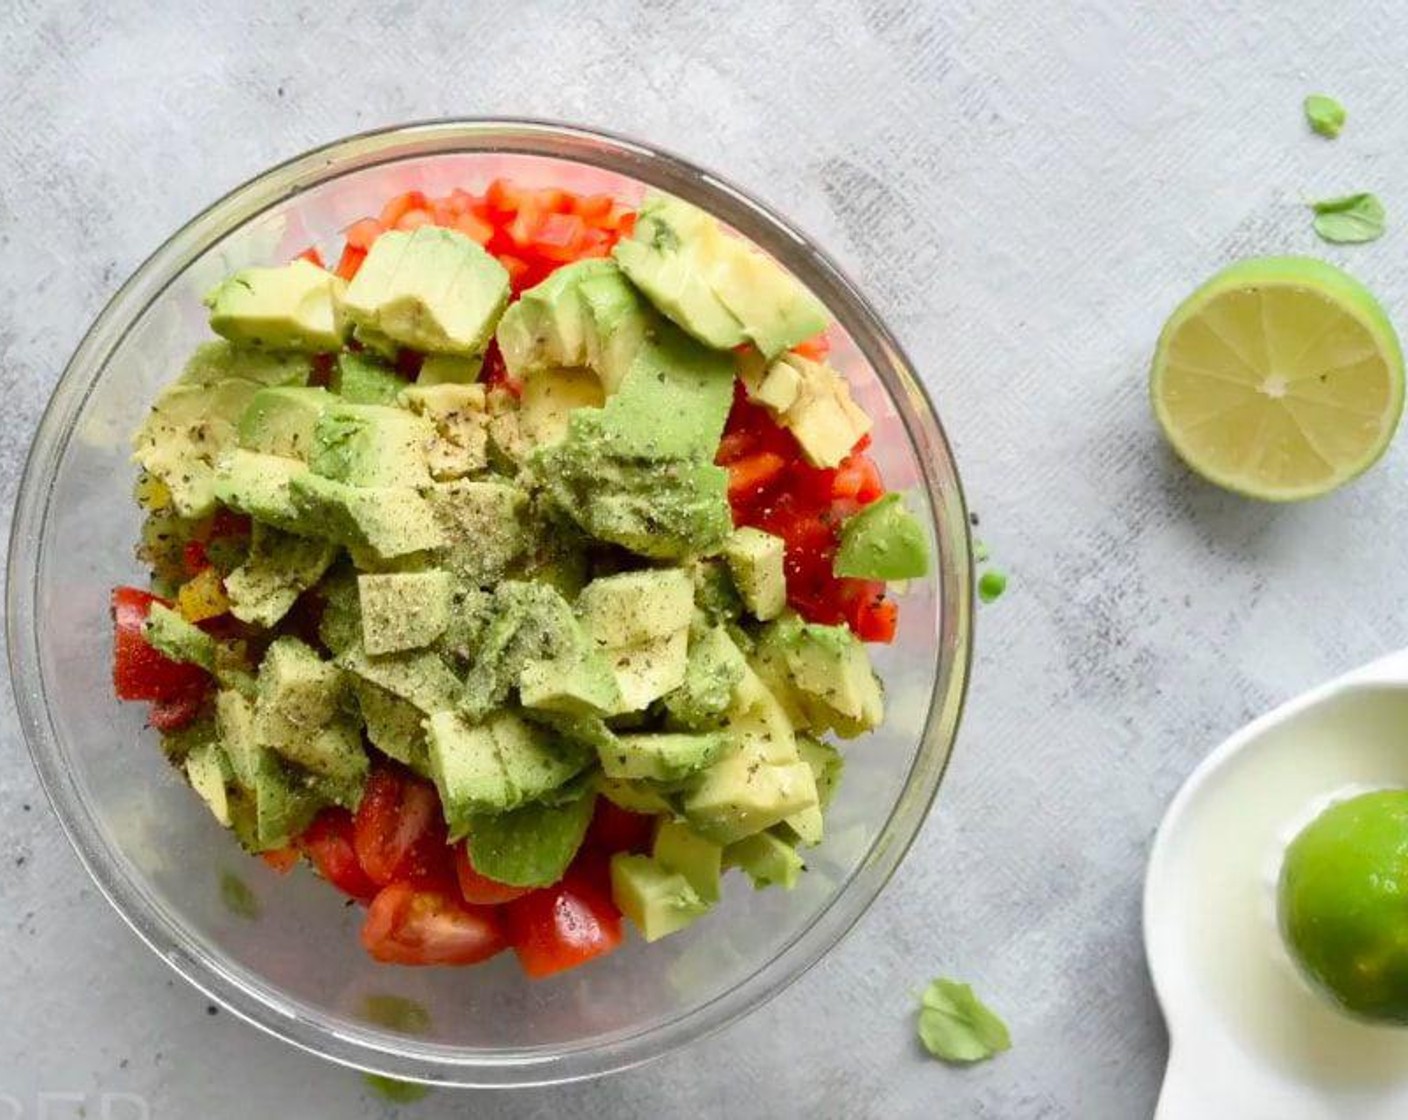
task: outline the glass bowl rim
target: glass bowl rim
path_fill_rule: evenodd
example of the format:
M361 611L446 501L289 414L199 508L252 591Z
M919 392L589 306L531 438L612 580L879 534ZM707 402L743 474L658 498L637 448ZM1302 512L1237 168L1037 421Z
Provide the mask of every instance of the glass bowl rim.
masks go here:
M488 1088L558 1084L631 1068L722 1029L767 1002L827 955L873 904L919 832L945 773L960 722L971 666L973 619L973 561L966 504L952 451L928 394L896 340L849 278L812 240L732 183L670 152L602 130L525 118L445 118L388 126L337 139L275 165L227 192L166 239L113 294L74 350L41 416L21 476L8 550L6 632L10 673L19 722L42 785L69 842L100 891L137 936L192 985L242 1019L302 1049L349 1067L432 1084ZM247 972L222 963L142 892L106 844L70 771L44 695L36 616L38 577L53 484L81 410L125 336L156 298L209 246L286 198L363 168L448 154L496 152L538 156L591 165L670 192L701 206L771 253L807 284L851 335L891 397L919 463L939 546L940 624L933 686L918 749L902 789L866 855L809 922L776 953L728 989L653 1025L576 1045L470 1050L336 1025Z

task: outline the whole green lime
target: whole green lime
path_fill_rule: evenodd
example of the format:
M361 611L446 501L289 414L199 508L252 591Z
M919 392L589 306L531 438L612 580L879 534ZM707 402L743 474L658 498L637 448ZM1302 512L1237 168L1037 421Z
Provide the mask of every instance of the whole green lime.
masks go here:
M1281 874L1278 907L1281 930L1292 955L1312 982L1347 1012L1377 1020L1408 1024L1408 789L1367 793L1333 805L1308 825L1287 848Z

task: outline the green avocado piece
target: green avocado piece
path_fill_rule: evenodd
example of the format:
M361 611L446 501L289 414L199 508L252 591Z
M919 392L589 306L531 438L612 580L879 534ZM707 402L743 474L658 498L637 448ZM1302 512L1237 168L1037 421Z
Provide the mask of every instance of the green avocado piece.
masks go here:
M383 574L364 574L359 577L360 611L362 622L363 646L368 654L377 655L425 647L435 642L448 627L452 587L449 573L433 568L427 571Z
M297 536L256 520L253 526L249 553L243 564L226 577L224 587L231 604L231 613L239 620L268 628L274 627L289 611L300 594L317 583L337 556L337 546L326 541Z
M652 850L652 858L666 870L681 874L704 902L711 904L720 899L723 847L699 834L680 821L664 820L658 825Z
M338 403L326 409L317 420L309 462L311 469L320 476L359 487L423 487L432 482L425 451L435 437L433 425L423 418L398 407Z
M682 874L667 870L652 858L640 855L617 853L611 860L612 896L617 908L634 924L647 942L652 942L688 926L708 911L709 906L694 890Z
M210 741L198 744L189 751L184 760L184 770L191 786L206 804L212 814L222 826L230 827L232 822L228 786L232 776L228 760L217 742Z
M616 393L600 408L577 408L571 413L565 438L536 452L532 460L554 500L590 535L653 558L674 559L717 551L733 527L727 500L727 473L712 463L732 399L733 367L727 356L709 352L678 331L663 324L659 333L641 347Z
M482 384L418 383L402 390L398 398L400 404L433 425L435 436L425 449L426 460L432 477L437 481L455 480L486 469L488 465L488 428L490 419L486 411L486 394Z
M737 590L748 609L759 620L766 621L777 617L786 608L786 583L784 567L784 542L781 538L753 527L736 528L723 548Z
M672 815L677 811L669 797L658 787L648 782L609 779L598 773L596 780L596 787L599 793L614 805L631 812L647 815Z
M418 386L429 387L444 384L457 384L470 385L478 380L482 367L482 355L476 355L468 357L449 354L427 354L415 379Z
M823 811L829 806L840 783L844 770L844 759L834 746L800 732L796 737L799 756L812 770L817 785L819 806Z
M335 564L319 583L317 591L324 604L318 628L319 641L336 657L361 643L360 599L356 571L348 561L344 560Z
M846 626L805 623L790 612L765 627L754 658L759 671L792 716L794 725L822 731L833 730L844 738L852 738L878 726L883 721L884 701L881 685L873 670L865 647Z
M663 698L671 723L688 730L703 731L718 729L733 703L735 691L747 669L746 660L724 627L713 626L691 642L683 683Z
M345 686L341 671L333 663L323 662L312 648L293 637L280 637L270 645L258 672L258 695L254 705L253 735L257 744L283 756L286 760L342 785L362 782L369 767L357 727L348 716L345 705Z
M744 604L725 560L721 557L706 557L693 560L688 569L695 586L694 600L696 608L702 612L706 623L713 625L735 623L744 612Z
M404 764L421 776L430 777L427 740L424 725L425 715L417 706L368 680L354 677L352 687L357 697L367 736L372 744L388 756Z
M615 647L666 637L688 628L693 610L693 584L687 572L677 568L660 568L629 572L596 578L584 588L577 601L576 611L586 629L601 646Z
M215 666L216 643L213 638L170 608L159 602L153 602L144 628L144 636L147 642L163 655L176 662L192 663L212 672Z
M538 799L567 783L589 765L590 755L543 728L529 723L513 713L500 709L482 723L473 723L460 712L442 711L431 716L427 723L430 768L440 794L452 840L463 836L477 815L507 811Z
M734 745L730 737L720 732L694 733L668 733L619 734L612 747L598 751L603 772L608 778L624 780L649 780L669 783L676 782L710 766Z
M612 253L624 273L664 315L701 342L717 350L730 350L749 341L740 321L721 300L711 284L711 274L724 236L716 223L702 211L682 201L660 194L648 194L638 209L632 237L618 242Z
M416 489L409 487L356 487L304 471L288 481L288 490L296 516L296 527L306 535L323 537L350 547L366 548L382 561L425 550L439 548L445 543L445 536L437 523L433 508Z
M846 520L842 527L840 544L833 565L834 573L839 576L878 580L900 580L920 578L929 573L929 549L923 530L915 517L905 507L899 493L891 492L874 501Z
M200 518L213 512L216 504L216 466L223 454L237 443L236 423L259 388L256 382L242 378L232 378L204 386L179 381L161 391L134 439L134 460L150 475L161 481L169 489L174 510L184 518Z
M454 574L473 586L489 586L504 578L529 547L526 519L528 507L527 494L519 487L509 482L461 480L433 484L425 493L441 533L444 550L442 564Z
M612 260L594 259L566 265L520 296L505 312L496 335L509 373L526 381L531 373L570 368L589 368L606 394L615 392L651 327L653 316L638 292Z
M745 745L703 770L683 800L684 815L698 832L725 845L766 829L814 806L818 800L815 781L810 769L804 762L772 763L753 745Z
M590 792L559 805L529 804L506 812L474 815L465 824L466 851L474 870L498 882L521 887L546 887L560 880L580 848L593 814L596 794Z
M372 656L359 642L337 656L337 664L346 671L383 688L429 715L454 708L460 688L459 681L437 652L423 649Z
M750 341L768 360L826 328L826 314L816 299L780 266L739 238L726 235L716 220L686 202L654 193L643 200L632 237L618 243L613 252L622 269L660 311L700 341L716 349L730 350Z
M325 409L336 401L323 387L279 386L260 389L254 394L238 422L238 444L249 451L306 461L312 446L315 425Z
M298 460L236 448L220 458L213 480L213 494L219 502L254 519L290 532L294 532L302 527L302 518L292 496L292 481L309 473L306 465Z
M333 352L342 346L344 335L335 299L346 284L338 277L308 261L297 260L285 266L244 268L220 283L203 300L210 309L210 325L215 332L236 343L259 348L313 352Z
M769 832L760 832L732 843L723 850L723 862L726 867L736 867L742 869L752 881L756 890L777 884L785 890L792 890L805 866L795 847Z
M523 435L537 448L558 443L565 439L573 412L582 408L599 408L605 403L605 394L597 375L585 368L557 368L536 370L523 375L518 420Z
M458 231L427 225L410 232L391 231L379 237L341 298L342 312L357 328L418 351L473 356L483 353L510 295L509 276L501 264L474 241Z
M306 354L238 346L224 339L219 339L200 344L187 362L176 383L190 387L210 387L227 380L236 379L254 382L258 387L301 386L305 384L311 371L310 357Z
M387 363L365 351L345 350L339 353L331 376L330 389L348 404L394 405L400 392L406 388L406 381Z

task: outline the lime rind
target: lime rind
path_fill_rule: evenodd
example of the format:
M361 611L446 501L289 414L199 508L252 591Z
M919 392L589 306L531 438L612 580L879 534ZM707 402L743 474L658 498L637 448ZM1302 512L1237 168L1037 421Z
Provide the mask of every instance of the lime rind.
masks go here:
M1381 458L1395 433L1404 405L1403 354L1397 334L1380 304L1364 286L1338 268L1311 257L1283 256L1239 262L1217 274L1186 298L1170 317L1160 335L1150 376L1151 403L1161 428L1176 453L1195 473L1226 489L1259 500L1282 502L1302 500L1326 494L1359 476ZM1299 416L1289 407L1284 411L1300 429L1306 445L1332 469L1324 478L1302 486L1271 486L1250 471L1210 462L1187 438L1188 419L1171 414L1167 406L1164 378L1171 363L1188 373L1188 363L1169 362L1174 340L1196 319L1215 335L1222 336L1217 323L1218 305L1234 293L1277 289L1306 291L1327 302L1331 322L1355 321L1372 340L1373 352L1358 361L1380 361L1387 375L1388 398L1368 414L1379 419L1379 435L1354 456L1332 462L1306 433ZM1253 381L1223 368L1196 370L1212 382L1220 380L1248 389L1246 407L1260 409L1262 430L1275 412L1256 399ZM1238 352L1226 338L1229 366L1241 365L1254 374L1270 355ZM1323 400L1310 402L1312 412L1344 407L1337 402ZM1230 386L1223 390L1224 397L1236 395ZM1264 329L1264 337L1270 341L1274 332Z

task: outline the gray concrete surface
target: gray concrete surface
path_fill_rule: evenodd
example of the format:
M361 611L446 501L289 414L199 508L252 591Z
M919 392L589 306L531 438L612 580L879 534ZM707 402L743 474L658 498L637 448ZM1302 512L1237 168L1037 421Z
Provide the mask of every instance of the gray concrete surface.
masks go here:
M955 763L926 830L879 905L833 955L786 994L736 1028L652 1066L592 1084L504 1096L440 1093L404 1111L415 1116L1143 1117L1152 1109L1166 1047L1140 948L1139 893L1148 840L1171 793L1206 748L1271 703L1404 642L1405 441L1359 484L1322 502L1285 510L1246 503L1191 480L1162 447L1145 404L1145 367L1162 318L1197 280L1232 258L1260 252L1311 252L1348 264L1399 312L1408 296L1401 214L1408 213L1408 23L1385 1L1265 4L964 0L927 9L888 0L816 4L805 17L777 3L401 4L7 2L0 30L0 511L6 522L30 432L64 361L105 298L161 238L229 186L308 146L379 123L443 114L545 115L631 132L726 172L821 238L873 296L925 372L953 440L986 539L1013 579L1008 597L981 612L975 681ZM135 1094L155 1117L374 1117L391 1111L351 1073L291 1051L213 1009L143 948L88 884L39 791L5 693L0 727L0 1116L102 1116L102 1093ZM924 1059L912 1038L912 992L938 971L970 978L1012 1024L1014 1050L979 1069L953 1070ZM1394 225L1381 243L1342 251L1316 243L1303 200L1365 188L1382 193ZM1306 133L1298 102L1321 87L1349 105L1350 126L1334 145Z

